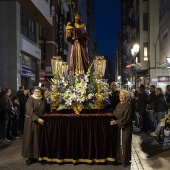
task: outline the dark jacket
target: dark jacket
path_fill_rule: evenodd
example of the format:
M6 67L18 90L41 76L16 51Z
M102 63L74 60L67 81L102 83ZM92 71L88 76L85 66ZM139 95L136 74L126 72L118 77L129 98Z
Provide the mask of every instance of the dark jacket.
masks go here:
M169 105L170 101L170 91L166 91L165 94L166 101Z
M154 105L154 111L157 112L166 112L168 109L168 105L166 101L165 96L162 94L158 94L160 95L156 95Z
M5 100L0 100L0 120L8 120L9 118L9 113L12 109L8 102L4 101Z
M132 109L132 113L135 114L136 114L136 98L132 98L131 100L130 98L130 102Z
M28 95L27 97L21 90L17 90L19 91L16 93L16 95L19 99L20 109L20 113L21 115L25 115L26 110L25 109L25 105L28 99Z
M15 115L14 119L18 119L20 114L20 104L13 103L13 106L16 111L16 115Z
M138 97L137 102L137 111L141 113L146 112L147 99L148 97L147 93L144 91L143 92L138 94L137 99Z
M155 92L151 92L153 93L150 93L147 99L147 108L146 106L147 110L154 110L154 103L156 96Z
M16 92L16 96L20 99L19 100L20 105L24 105L24 107L26 102L25 99L25 95L21 90L18 90L17 94Z
M119 99L119 95L120 91L115 90L117 91L112 91L111 95L109 97L111 103L110 107L112 110L116 110L115 109L117 105L120 101Z

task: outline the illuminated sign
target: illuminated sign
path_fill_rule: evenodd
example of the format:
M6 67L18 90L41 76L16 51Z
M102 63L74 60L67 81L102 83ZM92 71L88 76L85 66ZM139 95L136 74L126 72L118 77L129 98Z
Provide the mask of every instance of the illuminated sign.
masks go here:
M158 82L169 82L169 76L158 76Z

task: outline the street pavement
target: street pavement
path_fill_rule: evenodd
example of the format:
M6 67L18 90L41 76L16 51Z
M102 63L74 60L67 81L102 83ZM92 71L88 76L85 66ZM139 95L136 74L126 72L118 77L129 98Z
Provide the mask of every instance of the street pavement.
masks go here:
M60 165L55 163L53 164L46 164L36 163L29 166L25 166L25 160L21 155L21 150L22 138L14 140L9 144L0 144L0 170L25 170L29 169L34 170L124 170L122 169L129 170L170 170L170 140L165 140L165 141L161 146L152 136L151 138L148 134L142 133L140 133L138 128L134 127L133 137L132 144L132 163L128 167L124 168L120 165L107 164L101 165L91 164L93 165L85 164L76 164L78 165L70 164L64 164Z
M142 167L145 170L170 170L170 140L166 138L164 138L165 140L163 144L159 144L155 139L155 138L145 133L140 133L140 132L139 128L134 127L133 130L133 137L132 144L136 152ZM170 131L169 131L165 134L170 135Z
M11 142L11 144L2 145L1 143L0 148L0 170L42 170L121 170L125 169L126 170L130 170L130 164L128 167L124 168L120 165L107 164L103 165L89 164L76 164L78 165L70 164L64 164L60 165L55 163L48 163L46 164L36 163L29 166L26 166L25 163L25 159L21 155L21 149L22 139L16 139Z

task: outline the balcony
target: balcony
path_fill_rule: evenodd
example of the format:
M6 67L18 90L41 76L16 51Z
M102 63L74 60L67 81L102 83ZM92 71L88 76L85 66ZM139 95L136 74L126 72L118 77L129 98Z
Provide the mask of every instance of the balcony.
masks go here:
M38 1L32 0L33 1L27 0L14 0L16 1L27 10L40 25L40 26L44 27L42 26L52 26L52 17L50 17L50 5L45 1L44 0L41 4L36 6L36 3L38 3ZM38 6L38 8L36 7Z

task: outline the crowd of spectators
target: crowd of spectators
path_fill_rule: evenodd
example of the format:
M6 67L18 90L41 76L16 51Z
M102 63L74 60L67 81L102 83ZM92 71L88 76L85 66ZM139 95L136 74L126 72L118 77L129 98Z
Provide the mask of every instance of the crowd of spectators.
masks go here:
M134 112L136 118L134 119L136 120L135 125L140 128L141 132L147 133L151 136L152 136L156 137L159 133L160 129L159 125L161 121L168 113L170 98L170 85L167 85L165 93L162 88L156 87L153 85L151 85L149 91L145 92L145 87L146 86L142 85L140 86L135 98L136 100L136 109L135 114Z
M14 94L12 93L10 88L2 89L0 87L0 143L10 143L12 140L20 138L23 134L24 127L24 123L26 110L26 103L29 97L32 95L33 91L32 90L34 89L25 89L23 85L19 86L19 89L16 94ZM49 99L49 91L42 83L41 88L42 93L46 99ZM48 111L50 111L50 108L48 108Z

